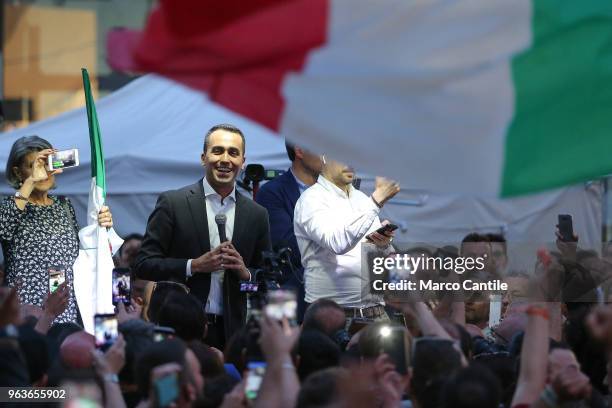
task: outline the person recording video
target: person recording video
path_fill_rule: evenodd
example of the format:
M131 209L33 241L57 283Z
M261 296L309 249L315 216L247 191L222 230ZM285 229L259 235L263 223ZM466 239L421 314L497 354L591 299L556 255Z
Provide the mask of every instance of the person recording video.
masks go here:
M175 190L162 193L158 199L156 206L149 218L144 239L134 268L139 278L155 281L173 281L186 283L192 294L205 304L208 322L207 344L222 349L227 339L246 323L246 294L240 291L240 281L252 278L249 268L259 266L263 251L271 249L268 216L266 209L236 192L235 181L245 162L245 139L243 133L233 125L221 124L212 127L205 136L201 162L205 169L205 177L194 184Z

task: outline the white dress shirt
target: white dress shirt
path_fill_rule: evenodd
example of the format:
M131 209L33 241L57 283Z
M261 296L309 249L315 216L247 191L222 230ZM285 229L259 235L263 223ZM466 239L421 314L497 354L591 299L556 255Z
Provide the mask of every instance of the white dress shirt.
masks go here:
M231 194L224 199L211 187L205 176L203 180L203 185L205 197L207 219L210 245L211 250L220 245L220 239L217 225L215 219L217 214L226 214L226 238L231 241L234 227L236 200L236 191L234 187ZM220 270L211 273L211 279L209 295L205 307L206 313L221 315L223 314L223 294L222 287L224 276L224 271ZM191 258L187 263L187 277L191 277Z
M380 210L368 196L350 186L348 194L322 176L319 176L317 182L302 194L296 204L294 215L294 230L302 258L302 264L304 268L305 290L305 299L309 304L321 298L331 299L344 307L363 307L381 303L378 299L370 297L363 299L361 292L364 280L361 270L361 245L375 245L365 242L365 236L382 226L378 217Z

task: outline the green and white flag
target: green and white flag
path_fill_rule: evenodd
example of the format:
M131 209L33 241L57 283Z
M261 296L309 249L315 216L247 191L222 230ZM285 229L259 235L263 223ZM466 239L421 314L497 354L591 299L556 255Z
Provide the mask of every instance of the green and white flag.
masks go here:
M93 318L96 313L114 313L112 302L112 271L114 266L112 255L121 245L123 241L112 228L108 230L98 225L98 214L101 208L105 203L106 193L105 170L100 129L87 70L82 69L91 151L91 183L89 195L87 215L87 226L81 229L79 233L81 248L74 269L74 279L75 293L86 332L93 333L94 324Z

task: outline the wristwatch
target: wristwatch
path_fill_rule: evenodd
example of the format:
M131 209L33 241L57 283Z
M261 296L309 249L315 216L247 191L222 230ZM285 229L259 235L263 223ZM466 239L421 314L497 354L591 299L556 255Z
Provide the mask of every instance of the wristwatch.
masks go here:
M25 200L27 201L28 199L27 197L23 196L21 192L18 190L17 190L14 195L15 198Z

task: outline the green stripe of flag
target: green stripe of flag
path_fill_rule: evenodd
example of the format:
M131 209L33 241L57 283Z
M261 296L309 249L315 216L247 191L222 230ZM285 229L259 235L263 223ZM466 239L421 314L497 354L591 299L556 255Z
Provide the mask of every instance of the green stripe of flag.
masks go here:
M512 196L579 182L612 173L612 1L596 0L565 1L551 0L533 0L533 45L512 61L512 73L516 94L514 119L507 134L501 196Z
M104 199L106 195L105 170L102 145L101 140L101 134L96 110L91 90L90 80L87 70L83 68L82 70L83 84L85 94L86 108L88 119L91 153L91 176L95 178L97 186L101 188Z

